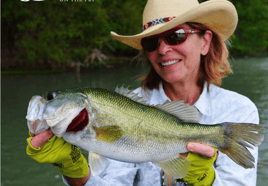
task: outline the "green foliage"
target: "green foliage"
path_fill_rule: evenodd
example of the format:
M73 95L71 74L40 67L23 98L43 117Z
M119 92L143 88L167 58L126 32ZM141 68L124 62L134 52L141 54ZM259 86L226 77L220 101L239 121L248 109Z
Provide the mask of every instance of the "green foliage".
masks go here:
M68 0L35 2L31 0L28 3L20 2L7 1L3 3L2 23L9 29L3 32L3 42L10 46L10 50L15 51L17 61L22 64L48 65L56 68L61 66L69 61L79 62L83 62L87 56L89 56L94 48L100 49L110 53L112 52L107 46L109 46L117 51L129 51L134 50L129 47L116 41L114 41L110 35L111 30L118 32L120 34L134 34L140 32L142 25L141 21L143 8L145 5L146 1L142 0L131 1L119 0L114 1L106 0L77 0Z
M16 62L24 65L47 66L55 68L66 65L66 63L71 61L78 62L83 62L87 56L89 56L94 48L98 48L104 53L116 55L126 55L136 50L111 38L110 31L114 31L119 34L130 35L136 34L141 32L142 24L142 15L143 9L147 1L145 0L77 0L60 0L54 1L46 0L41 2L37 2L30 0L29 2L13 1L6 1L2 0L2 44L3 50L12 51L12 57L16 57ZM267 0L246 0L242 1L238 0L231 0L236 6L239 16L239 24L232 42L232 52L247 54L253 53L259 55L267 51L268 43L267 32L268 34L268 5ZM8 63L8 61L3 60L1 64ZM111 50L112 47L115 51Z
M13 35L14 39L13 47L16 51L16 57L19 63L48 64L55 67L59 66L63 63L67 63L69 61L83 61L91 52L94 47L101 48L103 44L108 38L110 27L108 23L108 17L105 10L102 7L102 1L96 1L91 3L81 2L69 2L51 1L35 2L31 1L26 3L20 2L15 3L10 1L2 5L9 8L4 12L2 18L7 26L13 31L12 36L10 33L6 32L3 40L8 43Z
M231 0L237 9L238 13L239 19L238 27L232 40L232 52L240 53L245 54L254 54L258 56L267 54L268 50L268 0L246 0L242 1L238 0Z
M103 7L107 12L107 14L109 17L108 21L111 26L111 30L108 32L113 31L121 35L132 35L140 33L142 29L142 15L144 7L147 1L145 0L118 0L114 1L108 0L104 0ZM128 46L123 44L117 41L113 42L112 41L112 46L117 49L122 50L133 50Z

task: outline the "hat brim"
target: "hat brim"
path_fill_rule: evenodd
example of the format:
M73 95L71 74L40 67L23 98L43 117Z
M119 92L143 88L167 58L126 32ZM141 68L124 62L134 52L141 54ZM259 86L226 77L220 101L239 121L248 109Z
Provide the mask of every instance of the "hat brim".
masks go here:
M139 34L134 35L130 36L119 35L112 31L111 33L112 37L118 40L123 43L128 45L136 49L140 50L142 49L141 42L142 38L150 36L164 32L186 22L194 22L203 24L209 27L213 31L217 33L221 36L223 40L227 40L234 32L236 28L238 20L238 16L236 10L234 6L231 2L224 0L214 0L212 1L207 1L203 3L197 5L190 9L182 15L174 18L174 19L168 22L155 25L148 28Z

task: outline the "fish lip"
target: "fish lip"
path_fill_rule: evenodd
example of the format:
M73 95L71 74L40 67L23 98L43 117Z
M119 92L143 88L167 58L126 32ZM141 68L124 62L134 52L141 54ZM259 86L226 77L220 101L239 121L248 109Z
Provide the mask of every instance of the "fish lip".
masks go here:
M88 112L86 108L85 108L81 110L78 115L74 118L73 119L72 121L68 126L66 130L66 132L76 132L81 131L88 125L89 121L89 116Z

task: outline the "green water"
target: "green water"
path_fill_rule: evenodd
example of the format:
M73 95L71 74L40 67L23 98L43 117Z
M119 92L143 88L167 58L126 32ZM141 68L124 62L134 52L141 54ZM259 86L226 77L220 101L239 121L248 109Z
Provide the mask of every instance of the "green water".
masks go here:
M27 156L25 152L26 146L26 139L28 136L28 131L25 117L30 98L34 95L39 95L49 90L55 90L73 87L80 87L82 86L106 88L112 90L118 85L122 85L129 86L133 89L139 86L139 82L135 81L134 77L142 72L144 68L139 65L123 65L108 69L92 69L82 73L79 82L75 74L71 72L65 73L52 74L16 75L2 75L1 90L2 88L1 113L2 120L1 125L1 161L1 186L46 186L48 185L59 186L63 185L60 175L56 167L48 164L38 164ZM223 87L240 93L250 98L257 106L259 110L261 125L268 129L268 58L260 59L238 59L232 62L234 74L228 76L223 82ZM267 184L268 180L268 165L258 165L258 178L257 185L262 186ZM259 161L268 162L268 134L267 130L263 132L265 135L265 140L259 149Z

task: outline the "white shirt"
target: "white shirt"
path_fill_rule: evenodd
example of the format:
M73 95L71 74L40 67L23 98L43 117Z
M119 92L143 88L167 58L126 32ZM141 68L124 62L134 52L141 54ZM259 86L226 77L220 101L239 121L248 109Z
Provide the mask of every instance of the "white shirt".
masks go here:
M250 123L259 124L259 118L258 111L254 103L244 96L234 92L223 89L212 84L210 86L208 91L207 84L205 82L202 94L194 105L197 108L201 115L199 122L201 124L216 124L225 122L244 123ZM161 168L155 165L150 162L141 164L126 163L113 160L109 160L110 163L104 172L97 176L91 176L85 186L155 186L160 185L160 174ZM252 186L256 185L257 174L257 170L258 148L250 149L249 150L255 158L255 168L250 169L246 169L238 165L226 155L220 152L218 157L214 165L216 176L213 186L230 186L239 185ZM133 91L147 100L147 103L151 105L162 104L170 100L166 95L161 82L158 89L146 90L139 88ZM65 180L64 179L64 184L68 185Z

